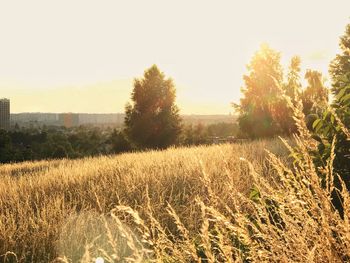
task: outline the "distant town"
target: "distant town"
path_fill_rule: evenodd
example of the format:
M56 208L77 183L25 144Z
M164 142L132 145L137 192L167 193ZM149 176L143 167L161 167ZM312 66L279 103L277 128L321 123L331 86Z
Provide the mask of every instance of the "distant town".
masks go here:
M10 100L6 98L2 98L0 101L0 129L9 130L17 127L34 128L40 128L44 126L62 126L69 128L84 125L102 126L119 128L123 126L125 115L124 113L49 113L34 112L16 113L11 113ZM185 124L196 124L200 123L204 124L227 123L231 123L235 121L235 117L229 114L225 115L202 115L195 114L191 115L181 115Z

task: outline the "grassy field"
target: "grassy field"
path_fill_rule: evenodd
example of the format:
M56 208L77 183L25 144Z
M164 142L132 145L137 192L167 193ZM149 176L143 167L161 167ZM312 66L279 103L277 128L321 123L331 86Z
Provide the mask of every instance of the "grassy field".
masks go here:
M314 262L342 262L337 255L337 241L331 243L332 229L339 226L337 214L328 215L331 208L323 207L322 194L316 186L315 190L319 200L312 197L308 185L301 180L314 180L310 166L297 167L299 176L306 174L305 179L292 175L286 147L278 139L274 140L165 150L77 160L44 161L0 166L0 262L104 262L133 262ZM268 157L266 149L277 155Z

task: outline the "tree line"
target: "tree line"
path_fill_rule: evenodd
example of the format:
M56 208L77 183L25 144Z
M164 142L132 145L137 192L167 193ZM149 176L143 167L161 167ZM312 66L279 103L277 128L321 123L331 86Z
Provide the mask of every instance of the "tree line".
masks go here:
M45 126L41 128L22 128L18 127L12 130L0 130L0 163L6 163L49 159L70 158L70 159L103 155L116 154L126 152L136 151L137 149L126 138L123 130L115 129L107 127L97 127L84 125L77 127L69 128L53 126ZM177 145L189 146L193 145L208 144L212 143L211 137L217 136L222 137L235 135L238 129L237 123L221 123L207 124L207 125L200 123L183 125L181 133L178 139Z
M289 97L294 104L299 98L303 105L303 112L307 119L308 126L312 125L312 121L315 120L316 116L322 113L328 104L329 89L325 87L324 80L322 73L311 69L307 70L304 77L308 85L303 89L301 83L301 61L299 57L295 56L291 59L287 74L284 76L280 60L281 54L268 46L269 45L263 44L258 52L256 52L247 68L248 72L244 77L244 85L242 89L243 96L238 104L233 104L239 115L238 121L241 132L246 136L252 138L272 137L279 135L289 136L297 131L293 117L293 111L288 105L285 96Z
M307 86L302 86L301 67L301 60L299 56L292 57L286 74L284 74L281 62L281 54L265 44L255 53L247 67L247 73L243 76L244 84L241 90L243 95L238 104L232 104L238 115L238 124L239 130L234 133L239 137L255 139L278 136L289 136L298 132L293 116L293 111L289 103L295 104L300 100L302 104L302 109L308 129L311 131L316 120L320 118L329 106L329 97L336 94L337 82L338 77L348 73L349 56L347 52L349 44L349 26L347 26L346 34L341 38L341 47L344 53L337 56L330 65L330 74L332 78L332 90L325 86L325 79L320 71L310 69L306 70L304 77ZM134 88L131 95L131 102L126 107L125 128L121 134L130 144L135 149L147 149L151 148L162 149L177 144L183 129L179 115L179 110L175 103L175 87L172 79L164 77L166 76L154 65L145 71L143 78L134 80Z

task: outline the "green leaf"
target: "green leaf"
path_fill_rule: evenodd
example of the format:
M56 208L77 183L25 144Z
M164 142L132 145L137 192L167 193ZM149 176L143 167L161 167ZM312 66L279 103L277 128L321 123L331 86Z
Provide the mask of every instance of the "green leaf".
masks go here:
M347 89L348 88L343 88L343 90L342 88L336 96L336 100L337 98L338 100L342 98L345 93L345 92Z
M318 146L318 149L321 154L324 152L325 148L325 147L324 143L320 143Z
M344 96L340 99L342 102L347 102L345 101L350 100L350 94L348 94Z
M315 134L311 136L313 137L312 138L320 143L322 143L322 141L321 137Z
M323 119L324 121L327 117L329 113L330 112L326 111L323 113Z
M344 82L348 82L348 79L346 75L342 75L338 77L338 80Z
M255 202L258 202L261 196L260 193L259 189L254 185L251 189L249 196L250 199Z
M315 128L322 120L320 119L317 119L313 122L312 126L314 130Z
M320 121L315 127L315 132L318 133L319 133L320 130L323 126L324 122L325 121L321 120Z
M331 128L330 126L327 126L324 130L323 132L324 136L327 136L328 135Z

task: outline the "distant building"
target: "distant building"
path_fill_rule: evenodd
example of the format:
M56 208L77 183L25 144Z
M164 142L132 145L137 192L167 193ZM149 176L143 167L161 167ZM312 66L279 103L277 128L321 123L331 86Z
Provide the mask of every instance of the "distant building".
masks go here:
M70 127L82 125L92 125L112 127L118 126L119 127L123 125L125 114L123 113L96 114L82 113L52 113L29 112L25 113L11 113L11 124L13 125L17 124L21 127L30 127L33 125L40 127L44 125L51 126L63 126Z
M96 114L92 113L93 114L85 113L80 113L79 116L79 123L82 124L91 124L95 125L104 124L114 124L119 125L123 124L125 116L125 114L121 113L100 114Z
M80 125L79 124L79 114L73 113L61 113L63 114L59 114L59 121L60 125L65 126L63 127L69 128Z
M3 129L8 130L10 127L10 100L8 99L2 98L4 99L0 99L0 129Z

